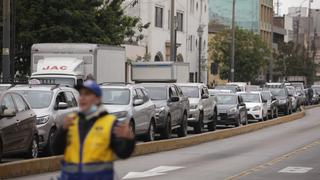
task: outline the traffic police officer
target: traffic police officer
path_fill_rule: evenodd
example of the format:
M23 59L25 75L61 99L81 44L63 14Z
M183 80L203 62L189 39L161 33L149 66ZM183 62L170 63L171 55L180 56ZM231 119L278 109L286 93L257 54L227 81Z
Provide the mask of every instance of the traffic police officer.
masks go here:
M80 86L76 87L79 91L80 94L79 101L80 112L67 116L62 127L58 132L53 144L54 150L56 154L62 154L64 151L64 158L61 169L61 180L113 180L114 175L113 168L113 162L115 158L114 154L118 157L123 159L129 157L133 152L135 145L134 135L129 127L128 122L118 122L116 118L108 113L101 104L102 91L99 86L92 80L88 80Z

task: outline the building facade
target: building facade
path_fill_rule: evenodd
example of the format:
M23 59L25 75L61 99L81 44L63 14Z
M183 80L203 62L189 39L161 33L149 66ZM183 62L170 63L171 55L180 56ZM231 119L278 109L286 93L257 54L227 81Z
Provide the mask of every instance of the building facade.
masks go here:
M207 79L207 69L206 69L208 38L208 0L175 0L176 27L177 31L176 33L177 45L177 61L182 62L190 63L190 81L195 83L198 78L199 56L199 43L201 43L201 61L202 65L201 70L202 70L201 81L206 83ZM154 0L125 0L125 11L126 15L133 16L140 18L143 24L150 23L150 27L142 32L144 38L135 45L145 48L145 53L149 55L151 61L170 61L171 52L170 51L170 32L171 22L170 18L171 14L171 0L164 1ZM201 26L204 31L201 40L203 41L199 42L198 28ZM127 53L134 57L135 52L128 51ZM137 54L137 56L145 56L142 54Z

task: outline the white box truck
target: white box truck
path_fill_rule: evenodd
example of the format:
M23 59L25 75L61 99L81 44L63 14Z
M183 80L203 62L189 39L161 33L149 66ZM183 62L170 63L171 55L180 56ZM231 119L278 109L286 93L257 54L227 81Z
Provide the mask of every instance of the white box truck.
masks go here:
M190 73L189 63L184 63L164 62L136 62L131 64L131 75L132 81L138 82L168 82L185 83L189 82L189 71Z
M107 82L126 82L126 60L125 49L120 47L93 44L71 43L45 43L43 44L35 44L32 46L31 57L31 73L32 71L31 79L37 79L41 82L47 84L63 84L72 86L82 82L88 78L94 78L98 83Z

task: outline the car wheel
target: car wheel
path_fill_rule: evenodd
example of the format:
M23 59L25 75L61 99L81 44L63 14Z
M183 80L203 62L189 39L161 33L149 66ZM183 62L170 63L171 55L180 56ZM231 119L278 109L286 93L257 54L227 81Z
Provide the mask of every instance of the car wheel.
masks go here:
M201 133L202 133L203 129L204 124L203 126L203 120L204 117L203 114L202 110L199 114L199 118L198 122L194 125L194 132L198 134Z
M55 155L54 151L53 150L53 143L56 136L56 131L57 133L56 129L51 129L48 137L48 141L46 149L46 155L50 156Z
M217 118L217 114L215 110L214 113L214 114L212 118L212 121L207 124L209 132L210 131L215 131L216 130Z
M276 108L276 112L275 117L278 118L279 116L279 112L278 108Z
M151 120L147 135L146 136L145 141L154 141L155 139L155 132L156 126L154 120Z
M248 125L249 124L248 119L246 114L245 119L245 121L243 125Z
M129 127L133 134L135 135L135 124L133 120L131 120L129 124Z
M38 137L35 135L33 138L27 153L26 156L26 158L37 158L39 154L39 146Z
M184 113L183 118L181 122L180 126L177 131L178 137L183 137L187 136L187 114L185 114Z
M289 115L290 114L290 110L288 105L286 108L285 115Z
M161 128L160 135L162 139L167 139L171 138L172 131L171 120L171 116L168 115L167 119L166 120L166 124L164 128L162 130Z
M235 120L235 127L239 127L241 123L241 116L239 115L240 116L236 119Z

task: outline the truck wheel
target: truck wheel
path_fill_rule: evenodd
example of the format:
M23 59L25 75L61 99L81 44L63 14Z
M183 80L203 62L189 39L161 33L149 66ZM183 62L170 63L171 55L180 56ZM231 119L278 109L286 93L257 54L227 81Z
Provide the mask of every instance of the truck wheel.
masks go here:
M26 157L27 158L37 158L39 154L39 145L38 138L35 134L34 136L27 152Z
M149 129L147 134L146 135L145 141L148 141L146 142L150 141L154 141L155 139L155 132L156 126L154 120L152 119L150 123Z
M214 111L214 114L212 118L212 121L207 124L209 132L210 131L215 131L216 129L217 115L216 111Z
M199 118L198 122L194 125L194 131L197 135L198 134L202 133L203 129L204 124L203 126L203 120L204 117L203 114L202 110L199 114Z
M184 113L182 121L180 125L180 126L177 131L178 137L183 137L187 136L187 115L185 114Z
M171 118L168 114L168 116L166 120L166 124L164 128L160 130L160 135L162 139L169 139L171 138L172 130L171 122Z

